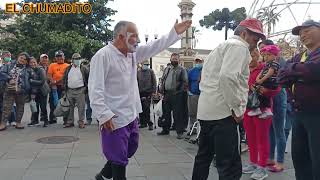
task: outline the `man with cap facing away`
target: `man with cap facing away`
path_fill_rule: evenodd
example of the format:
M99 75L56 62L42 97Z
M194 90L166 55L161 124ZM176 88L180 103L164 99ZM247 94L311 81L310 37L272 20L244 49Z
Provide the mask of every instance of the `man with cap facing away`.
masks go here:
M197 116L200 121L201 129L199 140L199 148L195 159L193 171L192 180L207 180L211 163L215 153L216 157L216 165L219 175L219 180L240 180L242 173L242 166L239 149L238 125L242 120L246 108L248 93L249 64L251 60L249 49L251 47L256 47L258 42L261 38L265 38L263 31L262 23L256 19L246 19L241 22L234 32L234 36L222 43L212 51L204 62L201 75L200 88L201 93L199 98L198 107L198 112Z
M63 83L62 79L64 75L65 69L70 65L64 62L65 57L63 52L60 50L56 52L55 53L55 61L57 62L50 64L50 65L48 69L48 78L50 82L51 89L56 90L58 94L58 99L62 98L63 94ZM57 120L53 113L56 107L55 103L54 105L53 95L52 91L51 91L49 99L50 105L50 111L49 120L49 124L53 124L57 123ZM65 124L67 121L67 117L64 117L63 120Z
M145 61L141 69L138 70L137 75L139 91L142 106L142 110L143 112L139 114L140 126L140 128L144 128L148 126L149 130L153 130L153 124L151 120L150 119L150 108L152 95L156 92L157 84L156 78L155 74L153 70L149 68L149 64L150 65L148 61Z
M80 54L75 52L72 56L72 64L68 67L66 68L63 79L64 90L65 90L67 94L67 98L69 99L71 105L70 110L70 111L67 123L64 126L64 128L69 128L74 126L74 110L75 106L77 106L79 119L78 124L79 128L83 128L85 127L84 123L85 115L85 106L86 102L85 99L87 91L88 80L89 76L89 66L82 65L82 63L83 59L82 59Z
M292 157L295 170L296 180L320 180L320 174L320 113L319 109L320 105L320 98L319 94L320 90L320 23L309 19L300 26L294 27L291 34L299 36L302 43L308 50L297 55L287 62L287 66L281 70L278 77L280 83L286 85L291 88L292 98L293 96L294 117L292 129Z

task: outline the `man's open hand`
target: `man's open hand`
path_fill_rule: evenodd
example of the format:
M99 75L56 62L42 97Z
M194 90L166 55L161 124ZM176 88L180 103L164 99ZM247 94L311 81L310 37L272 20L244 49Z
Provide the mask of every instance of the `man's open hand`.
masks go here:
M176 31L178 35L179 33L179 35L186 31L190 26L191 28L192 20L187 20L180 23L179 24L177 19L176 22L174 26L174 27Z

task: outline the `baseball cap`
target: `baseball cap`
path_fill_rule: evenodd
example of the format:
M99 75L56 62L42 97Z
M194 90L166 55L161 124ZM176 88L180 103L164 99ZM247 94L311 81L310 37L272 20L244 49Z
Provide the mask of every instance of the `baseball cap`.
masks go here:
M294 27L292 30L292 34L295 35L299 35L300 30L307 27L315 26L319 28L320 28L320 22L319 22L312 20L308 20L304 22L303 21L302 25Z
M44 57L48 57L48 55L46 54L41 54L40 57L40 59Z
M59 50L60 51L55 52L55 57L60 56L64 56L64 55L63 51Z
M80 59L81 57L82 56L78 53L75 53L72 55L72 59Z
M266 39L266 37L263 32L263 27L262 22L257 19L253 18L249 18L247 19L246 19L240 22L239 26L241 26L245 27L249 30L255 33L259 34L262 39Z

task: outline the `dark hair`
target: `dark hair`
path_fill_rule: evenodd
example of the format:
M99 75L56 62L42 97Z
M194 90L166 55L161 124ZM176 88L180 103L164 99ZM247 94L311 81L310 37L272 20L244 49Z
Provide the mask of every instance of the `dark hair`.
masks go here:
M180 55L177 53L172 53L171 55L171 59L173 56L178 56L180 59Z
M240 36L241 32L247 31L247 28L239 25L239 26L236 27L234 31L234 35L236 35Z
M18 56L18 57L23 56L27 57L26 58L27 64L29 64L30 59L30 55L26 52L21 52Z
M257 44L259 45L258 46L262 45L260 44L269 45L274 45L274 42L272 40L268 39L264 40L263 40Z

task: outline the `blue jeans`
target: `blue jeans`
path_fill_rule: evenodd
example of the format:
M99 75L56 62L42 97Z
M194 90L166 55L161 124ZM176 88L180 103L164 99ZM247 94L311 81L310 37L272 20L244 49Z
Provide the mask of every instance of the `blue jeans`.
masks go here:
M286 141L287 143L290 132L292 128L292 123L294 120L294 113L292 107L292 106L289 102L287 105L287 111L285 125L284 129L285 131Z
M287 94L285 89L283 88L279 94L274 97L273 112L274 114L272 122L272 125L270 129L270 153L269 157L271 161L275 159L275 149L277 149L277 162L279 163L283 163L284 161L284 157L286 145L286 140L284 128L285 121L287 108Z

